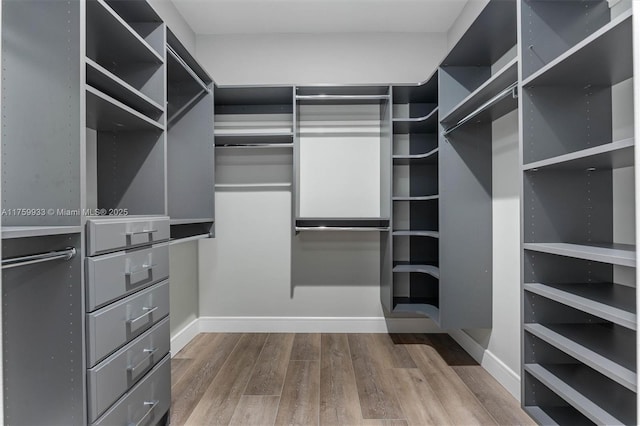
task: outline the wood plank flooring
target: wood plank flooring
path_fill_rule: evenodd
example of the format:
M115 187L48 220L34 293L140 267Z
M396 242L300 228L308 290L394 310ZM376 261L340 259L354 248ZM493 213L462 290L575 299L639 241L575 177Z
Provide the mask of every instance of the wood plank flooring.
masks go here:
M171 425L205 426L210 425L358 425L362 426L491 425L532 425L536 424L520 409L519 403L446 334L254 334L208 333L199 335L172 359L172 394Z

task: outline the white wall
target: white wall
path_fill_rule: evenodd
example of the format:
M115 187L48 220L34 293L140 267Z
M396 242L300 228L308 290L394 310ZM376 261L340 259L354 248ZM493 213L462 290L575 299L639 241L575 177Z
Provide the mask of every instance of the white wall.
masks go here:
M198 245L197 241L171 244L170 247L170 326L172 338L199 317L199 306Z
M486 6L489 2L489 0L469 0L454 23L450 28L447 34L447 45L449 50L455 46L455 45L480 13Z
M386 34L277 34L255 35L199 35L196 42L198 59L220 85L267 84L361 84L414 83L427 79L444 56L447 47L446 35L433 33L392 33Z
M190 27L179 12L171 0L149 0L149 2L175 35L179 38L182 43L189 52L194 56L196 49L196 36Z
M485 350L481 357L481 363L505 385L512 394L519 395L520 359L520 330L521 326L520 307L520 209L519 193L520 171L518 149L518 112L514 111L493 122L493 138L493 169L492 173L493 187L493 305L493 329L464 330L467 334Z

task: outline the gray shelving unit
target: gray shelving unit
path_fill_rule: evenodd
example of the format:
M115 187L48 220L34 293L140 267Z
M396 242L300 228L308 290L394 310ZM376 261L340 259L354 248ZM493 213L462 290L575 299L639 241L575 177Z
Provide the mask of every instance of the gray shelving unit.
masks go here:
M80 32L81 2L2 1L2 207L2 247L3 263L53 251L67 252L67 248L81 249L81 216L63 212L78 212L81 207L81 101ZM49 425L54 424L81 425L85 423L83 353L84 349L82 267L79 254L66 261L66 256L31 264L24 259L11 267L2 265L2 328L3 424Z
M492 164L493 122L517 108L517 86L518 74L516 1L490 1L443 61L439 70L439 179L440 209L439 222L441 299L452 307L446 311L441 306L441 326L448 328L490 328L492 324L492 282L493 278L492 265L492 209L493 199Z
M437 133L438 107L438 83L436 74L418 85L392 86L392 126L393 136L392 159L392 233L381 237L381 298L382 306L388 314L415 314L429 317L439 324L441 305L439 275L439 229L438 225L439 209L439 150Z
M622 117L629 108L618 93L633 79L632 16L630 2L587 1L583 2L520 0L522 17L519 27L521 40L522 81L519 88L522 166L523 330L523 407L541 424L637 424L636 412L637 400L636 330L637 324L635 283L624 278L637 267L635 240L622 235L620 230L634 228L634 221L615 213L620 203L620 174L634 166L633 120Z
M216 157L215 180L216 191L242 191L253 190L258 191L291 190L293 181L294 88L290 86L269 86L257 87L215 86L215 130L214 134Z
M167 30L167 175L168 214L171 218L171 233L172 239L214 234L215 198L215 187L214 109L213 80L191 55L171 31Z

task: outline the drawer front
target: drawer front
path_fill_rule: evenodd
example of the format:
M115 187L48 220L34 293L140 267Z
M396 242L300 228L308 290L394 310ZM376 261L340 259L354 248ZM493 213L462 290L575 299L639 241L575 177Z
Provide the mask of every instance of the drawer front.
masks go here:
M170 351L170 335L169 318L167 317L135 340L88 371L87 382L89 401L89 421L93 422L120 397L139 380Z
M153 244L159 242L168 240L170 236L169 218L165 216L130 216L119 218L109 218L89 219L87 222L87 246L88 256L125 249L138 246Z
M134 425L139 426L156 425L170 408L171 400L171 376L170 357L168 354L158 365L129 392L123 396L120 400L99 419L92 424L95 426Z
M153 247L129 251L123 251L90 258L86 259L87 295L87 310L92 311L126 295L157 282L167 279L169 275L169 246L165 243Z
M104 358L151 327L169 314L169 281L164 281L87 315L87 324L88 366L91 367Z

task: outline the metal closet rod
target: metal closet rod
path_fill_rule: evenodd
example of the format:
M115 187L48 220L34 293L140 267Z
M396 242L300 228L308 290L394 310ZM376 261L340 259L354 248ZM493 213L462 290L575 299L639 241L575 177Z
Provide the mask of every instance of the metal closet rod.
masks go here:
M4 259L2 261L2 269L6 269L16 267L62 259L63 260L71 260L77 253L76 247L69 247L62 250L36 254L12 258Z
M174 57L178 62L206 92L210 94L211 90L197 74L193 70L171 46L167 44L166 46L168 51L170 55Z
M335 95L319 94L317 95L296 95L296 100L380 100L389 99L389 95Z
M463 118L454 125L443 132L443 136L446 136L472 119L478 115L491 107L501 100L510 95L517 98L516 88L517 90L517 82L514 82L509 86L501 92L483 104L475 110Z

